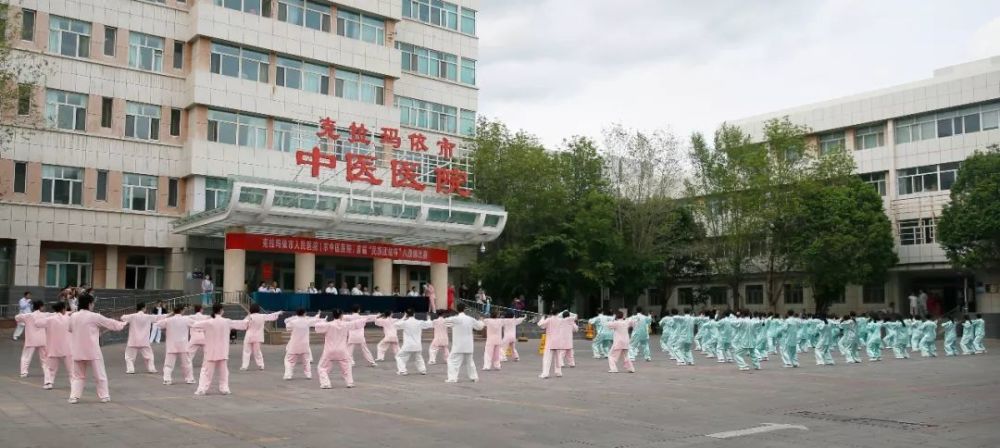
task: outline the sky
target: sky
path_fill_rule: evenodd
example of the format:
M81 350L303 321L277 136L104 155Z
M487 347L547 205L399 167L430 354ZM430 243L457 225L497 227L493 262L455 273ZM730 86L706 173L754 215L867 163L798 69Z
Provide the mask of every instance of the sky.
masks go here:
M1000 54L1000 0L700 0L483 0L478 14L479 56L477 75L480 89L479 114L538 136L546 146L555 150L564 139L580 134L601 141L602 130L615 122L641 131L667 130L686 140L693 131L711 134L722 122L932 77L933 69Z

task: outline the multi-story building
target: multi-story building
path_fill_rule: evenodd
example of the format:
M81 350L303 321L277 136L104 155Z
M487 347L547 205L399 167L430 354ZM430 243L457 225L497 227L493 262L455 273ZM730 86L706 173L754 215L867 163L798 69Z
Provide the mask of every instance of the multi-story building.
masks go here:
M842 147L853 155L859 175L882 195L886 213L892 223L899 263L890 272L886 283L849 286L840 302L833 305L833 313L891 308L907 310L909 292L920 290L937 299L943 312L951 310L974 298L976 308L983 313L1000 313L1000 272L962 273L950 264L936 237L936 224L962 161L975 151L1000 142L1000 56L936 70L932 78L876 91L764 114L731 122L760 141L766 120L787 116L794 123L808 126L815 133L809 137L820 152ZM791 280L781 288L777 309L814 309L809 286ZM750 279L741 286L741 302L752 309L768 310L766 285L762 277ZM733 292L721 284L708 285L709 301L720 308L732 303ZM684 306L694 294L695 285L679 285L670 292L669 306Z
M98 289L144 289L197 290L202 275L210 275L222 290L232 293L271 279L285 290L304 290L310 283L376 287L384 294L430 283L443 292L459 275L473 259L481 243L499 236L507 217L504 209L468 199L473 184L464 142L474 131L478 97L476 81L478 0L24 0L10 7L12 46L39 64L39 76L22 79L17 104L3 111L3 123L16 133L0 154L0 285L12 302L22 291L88 283Z

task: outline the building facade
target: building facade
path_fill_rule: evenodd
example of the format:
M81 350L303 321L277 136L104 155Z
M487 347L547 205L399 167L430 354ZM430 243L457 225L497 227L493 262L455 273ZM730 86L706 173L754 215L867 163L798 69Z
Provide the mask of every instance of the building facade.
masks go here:
M37 76L26 75L18 87L18 102L2 111L4 123L15 135L0 157L0 288L14 301L24 288L54 288L85 283L99 289L144 289L195 290L206 273L227 293L255 287L259 281L276 281L283 290L304 290L310 283L378 287L383 294L431 283L442 292L472 262L481 243L498 237L507 218L502 208L470 200L475 178L469 171L466 143L474 131L478 97L476 81L478 0L24 0L10 8L12 47L40 64ZM295 236L312 242L294 247L232 246L249 239L225 235ZM358 241L395 248L396 252L323 250L324 243L352 246ZM447 250L447 259L396 256L420 249Z
M962 161L978 150L1000 142L1000 56L936 70L932 78L880 90L732 121L756 140L762 140L765 121L786 116L794 123L808 126L815 133L809 137L820 152L843 148L853 154L859 175L882 195L885 211L892 224L899 262L884 283L849 286L840 302L832 306L833 313L890 309L907 312L910 292L923 290L943 313L961 307L969 300L977 311L997 315L1000 311L1000 272L961 273L950 264L936 237L936 224ZM722 308L732 305L733 293L723 284L695 285L680 284L669 292L668 306L683 307L696 292L707 292L711 306ZM793 280L785 283L778 295L777 311L815 309L809 286ZM763 274L740 285L741 304L753 310L771 310Z

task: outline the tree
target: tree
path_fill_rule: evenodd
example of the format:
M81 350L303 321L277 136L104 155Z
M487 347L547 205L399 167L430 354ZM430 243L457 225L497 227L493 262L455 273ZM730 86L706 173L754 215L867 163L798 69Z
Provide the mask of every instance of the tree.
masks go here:
M971 270L983 270L1000 268L1000 147L993 145L983 151L978 151L962 163L957 178L950 191L951 202L945 206L938 224L938 238L952 263L961 268Z
M824 312L832 302L840 297L848 284L862 284L883 280L886 272L897 263L890 221L883 211L882 199L876 191L853 174L854 167L852 158L842 150L822 157L815 168L815 178L797 184L792 194L799 196L796 207L789 211L788 222L797 230L788 236L789 260L802 272L812 288L817 312Z
M20 41L21 23L22 13L20 9L12 8L8 2L0 2L0 119L0 153L7 151L18 132L26 135L42 122L38 110L31 110L28 118L20 117L16 112L22 98L30 98L33 89L43 74L45 63L32 53L17 49L13 43ZM17 127L9 126L13 122Z

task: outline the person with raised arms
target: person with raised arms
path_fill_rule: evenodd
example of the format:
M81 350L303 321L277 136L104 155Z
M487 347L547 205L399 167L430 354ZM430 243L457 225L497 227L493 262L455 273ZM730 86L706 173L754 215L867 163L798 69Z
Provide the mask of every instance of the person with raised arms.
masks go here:
M103 402L110 402L109 386L101 349L99 341L101 330L121 331L130 323L120 321L106 317L91 311L93 304L93 297L89 295L79 297L78 306L78 311L71 314L68 330L71 334L70 343L70 349L73 360L73 370L69 403L74 404L78 402L82 395L86 379L86 371L88 367L92 369L95 379L98 398Z
M172 374L176 361L180 358L182 372L186 384L195 384L191 359L188 354L190 328L196 322L190 317L182 314L185 308L183 304L174 305L173 313L156 324L159 328L166 331L165 351L163 369L163 385L172 385Z
M195 395L205 395L208 391L217 372L218 376L218 390L225 395L230 394L228 361L229 353L229 336L231 330L246 330L249 321L243 320L233 320L223 317L223 304L215 304L212 308L212 318L195 323L192 327L204 331L204 353L199 382Z
M426 374L426 368L422 354L422 333L423 331L434 327L434 323L430 319L429 313L425 321L417 320L414 316L414 309L407 309L403 319L395 322L394 327L398 330L402 330L403 334L403 342L401 350L396 354L397 372L398 375L407 375L407 365L410 359L414 357L417 370L422 375Z

